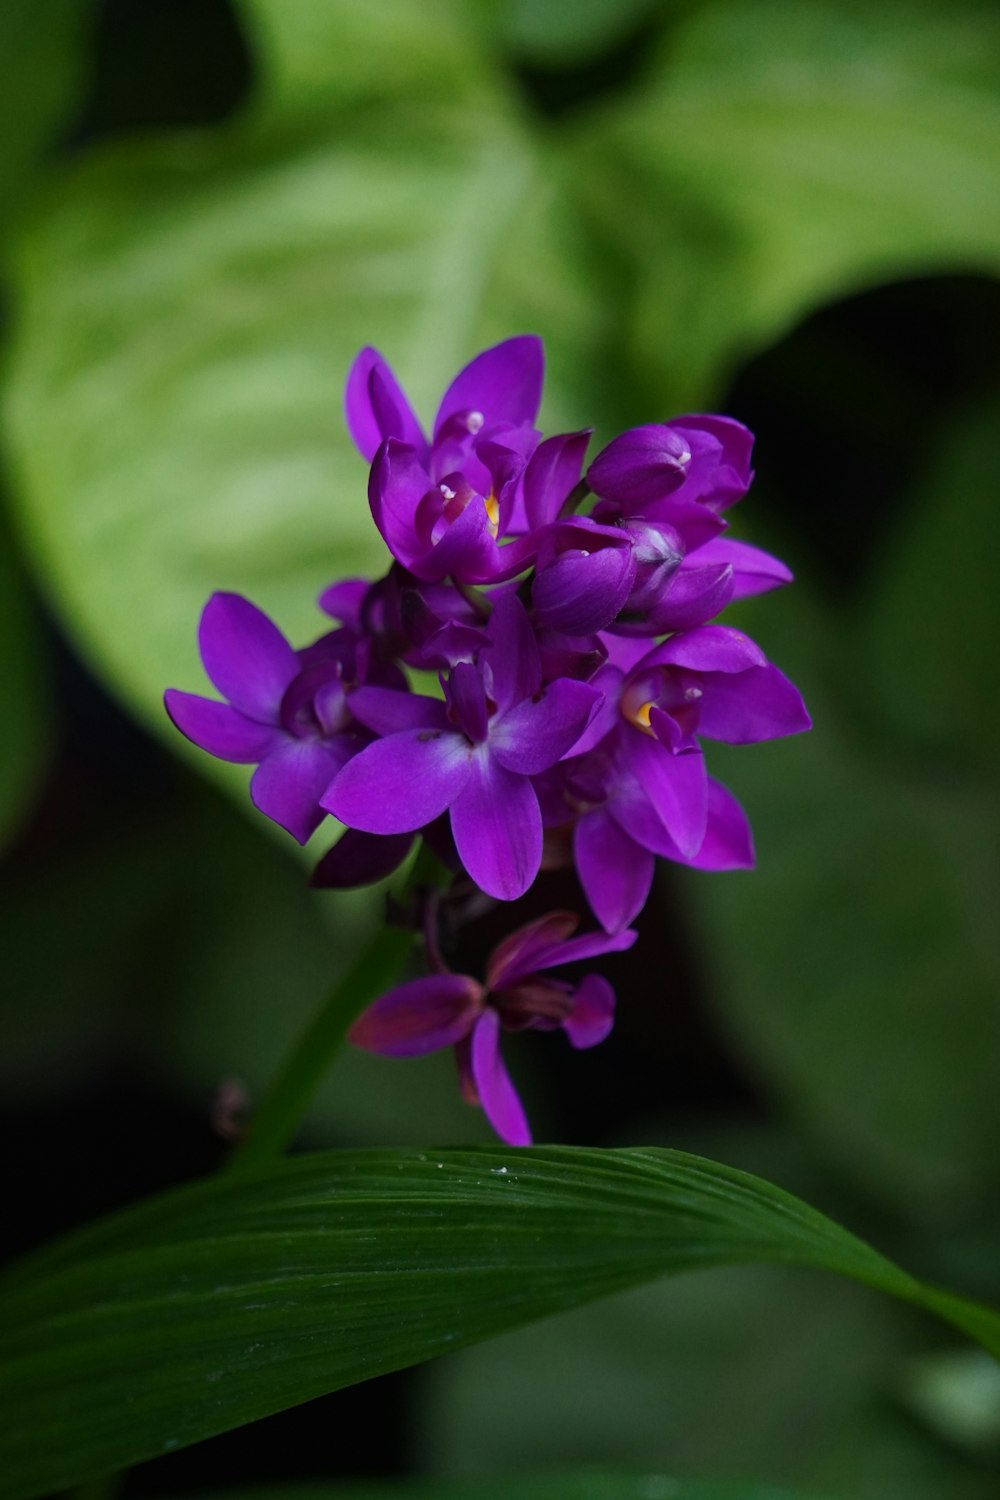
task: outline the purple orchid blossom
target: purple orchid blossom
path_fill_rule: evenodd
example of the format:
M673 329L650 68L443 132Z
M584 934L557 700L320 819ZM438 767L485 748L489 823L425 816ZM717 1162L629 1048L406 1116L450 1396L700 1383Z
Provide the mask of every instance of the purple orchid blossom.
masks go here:
M531 335L508 340L483 352L460 372L443 397L429 442L394 375L377 351L366 349L357 357L348 378L345 405L348 427L363 456L372 463L368 494L373 518L392 555L418 578L436 582L450 576L459 582L487 583L523 570L531 551L521 546L515 555L497 545L524 510L520 488L528 461L540 439L534 425L540 403L544 366L541 341Z
M351 1027L347 1038L358 1047L387 1056L411 1057L454 1046L463 1095L470 1104L480 1104L495 1133L509 1145L530 1145L532 1139L525 1113L502 1059L499 1047L500 1031L563 1029L574 1048L585 1049L603 1042L613 1026L615 993L603 977L589 973L577 985L551 977L549 969L630 948L637 937L633 930L574 935L579 919L570 912L554 912L510 934L490 955L484 984L469 976L443 971L399 985L372 1004Z
M442 681L445 701L376 687L359 689L352 699L352 711L380 738L343 765L322 798L322 806L352 828L375 834L402 834L420 829L448 810L456 849L468 874L487 894L508 901L526 892L540 869L543 821L531 779L570 752L601 701L598 688L566 677L543 684L539 651L522 604L510 593L498 598L487 628L488 642L479 665L460 661Z
M222 702L171 688L165 693L166 709L177 728L192 742L220 759L258 766L250 782L251 797L258 809L304 844L325 816L319 800L335 773L373 737L353 716L347 697L358 682L369 680L395 686L404 680L396 667L373 663L368 643L347 629L332 632L304 650L296 652L275 625L260 609L238 594L217 593L206 604L199 627L199 648L208 678L227 701Z

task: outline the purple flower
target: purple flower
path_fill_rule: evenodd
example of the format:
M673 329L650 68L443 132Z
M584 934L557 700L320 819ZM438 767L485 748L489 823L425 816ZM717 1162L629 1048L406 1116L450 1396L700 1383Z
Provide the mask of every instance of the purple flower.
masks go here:
M605 979L592 973L574 985L543 972L555 967L630 948L636 937L635 931L573 935L579 919L570 912L555 912L514 932L491 952L484 985L470 976L444 972L404 983L381 997L358 1018L347 1035L353 1045L384 1055L402 1057L423 1055L450 1045L455 1048L462 1090L469 1103L481 1105L493 1129L509 1145L530 1145L531 1135L522 1106L498 1050L500 1030L564 1030L574 1048L590 1048L605 1039L613 1025L615 995Z
M167 690L164 702L174 724L194 743L219 759L258 765L249 786L257 808L305 844L325 815L319 800L334 775L372 736L356 722L348 706L348 692L370 672L370 651L351 630L335 631L298 653L268 617L248 600L236 594L216 593L204 608L199 629L199 646L205 670L226 703L174 689ZM374 675L389 684L402 681L397 669L389 667Z
M417 577L433 582L450 577L468 583L490 582L522 570L530 554L525 547L502 557L497 539L510 533L512 522L524 512L521 485L528 460L540 438L533 425L541 397L543 357L540 339L525 336L511 339L481 353L455 378L442 400L429 443L389 367L377 352L367 348L357 357L348 378L345 401L348 426L363 456L373 461L368 491L372 516L392 555Z
M322 798L322 805L351 828L374 834L400 834L421 829L447 810L458 855L472 879L488 894L511 901L525 892L539 871L543 823L531 779L571 751L601 700L598 688L562 677L543 686L540 655L525 611L512 593L498 598L487 629L488 642L477 665L460 661L443 681L445 701L373 687L360 689L352 698L352 711L380 738L344 765Z
M812 723L796 688L743 633L728 627L715 625L678 633L643 654L638 642L611 643L615 655L592 679L603 692L603 705L574 749L580 755L613 735L613 740L603 747L636 779L683 859L691 861L701 848L707 834L709 809L708 780L698 735L736 744L765 740L807 730Z
M678 417L669 424L652 424L630 430L614 439L595 459L587 471L587 483L594 493L617 508L618 514L647 514L670 495L684 501L696 501L719 513L743 497L752 481L751 457L753 436L743 424L723 416L701 414Z

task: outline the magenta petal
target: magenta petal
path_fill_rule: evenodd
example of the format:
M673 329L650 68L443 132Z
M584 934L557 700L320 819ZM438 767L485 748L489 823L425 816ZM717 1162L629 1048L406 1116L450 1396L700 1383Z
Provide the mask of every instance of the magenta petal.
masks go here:
M353 362L345 388L345 415L348 428L355 443L364 458L370 463L382 442L389 437L394 437L414 447L422 457L426 452L427 444L419 423L389 366L377 351L369 347L361 350Z
M470 410L482 413L487 425L507 422L516 425L534 422L540 404L544 372L543 342L535 335L526 335L511 338L480 353L458 374L443 396L434 427L435 439L449 416L456 412Z
M714 563L729 564L733 569L734 584L733 599L739 599L765 593L793 580L793 574L783 562L763 550L743 542L723 536L714 538L697 550L691 559L695 564Z
M299 670L299 662L291 646L277 627L262 611L242 596L229 593L216 593L209 600L202 614L199 629L199 646L204 667L213 684L233 706L249 716L266 723L276 724L283 694Z
M574 833L574 860L581 884L594 914L608 932L617 932L627 927L644 907L651 886L655 862L653 854L636 844L605 809L596 809L579 818Z
M491 758L485 745L470 756L468 778L451 805L451 826L458 854L471 879L487 894L502 900L513 900L523 894L533 882L540 866L542 849L542 823L537 797L528 779L510 772Z
M192 742L216 758L239 763L257 763L280 742L282 735L280 730L247 717L227 704L178 690L168 689L164 696L166 709L175 726Z
M574 992L572 1011L563 1023L563 1028L574 1048L583 1049L592 1047L605 1040L613 1028L615 1007L615 994L610 984L601 976L593 974L585 976Z
M482 1007L482 987L469 976L446 973L433 975L402 984L375 1001L353 1024L347 1034L348 1040L357 1047L384 1055L400 1057L418 1056L455 1044L470 1032Z
M700 752L673 754L656 740L636 730L627 735L627 751L632 771L644 788L657 814L685 857L696 854L704 838L707 824L707 780L703 757Z
M342 836L319 861L310 880L310 886L320 889L351 889L375 883L392 873L402 864L413 844L413 834L375 835L352 829L346 829Z
M414 728L380 739L356 755L337 775L322 798L322 806L348 826L372 833L387 834L410 832L422 828L446 810L463 789L471 771L471 754L465 738L458 733Z
M250 782L251 799L258 810L287 830L299 843L305 843L326 815L319 801L331 780L344 763L345 756L350 755L354 741L345 736L326 741L307 741L288 738L259 765Z
M700 680L703 692L699 705L698 733L734 744L749 743L801 732L811 728L811 720L797 688L775 666L761 666L739 673L704 673Z
M523 491L526 521L529 528L534 530L555 521L564 502L580 479L582 463L591 434L590 429L574 433L555 436L542 442L530 459L525 473Z
M547 686L538 697L525 699L503 715L497 715L490 736L490 748L496 759L502 766L523 776L539 774L570 753L602 701L601 691L593 686L562 677Z
M499 1047L499 1019L496 1011L487 1008L476 1022L472 1031L470 1061L472 1077L480 1103L490 1124L499 1137L509 1145L526 1146L531 1144L531 1134L523 1108L501 1058Z

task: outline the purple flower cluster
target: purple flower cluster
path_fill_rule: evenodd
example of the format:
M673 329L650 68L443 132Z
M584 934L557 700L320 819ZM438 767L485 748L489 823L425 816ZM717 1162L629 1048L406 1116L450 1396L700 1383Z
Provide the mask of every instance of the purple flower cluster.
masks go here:
M393 560L384 578L336 581L319 600L337 626L298 652L260 610L238 595L215 594L201 617L200 646L204 667L224 702L170 689L165 697L170 716L187 737L216 757L256 765L250 792L257 807L304 843L329 813L347 830L318 866L315 883L336 888L376 880L402 863L416 835L424 834L489 897L513 902L530 888L543 863L572 862L601 933L568 940L564 916L554 915L508 939L521 957L497 950L484 986L463 975L438 974L391 991L354 1027L353 1040L376 1051L406 1054L453 1043L467 1096L479 1098L504 1139L526 1140L527 1129L496 1049L497 1027L562 1025L575 1045L592 1045L610 1028L613 995L595 975L574 988L538 980L535 970L627 946L649 890L656 856L712 870L748 867L754 861L749 828L739 804L706 770L701 738L747 743L806 730L810 721L796 688L740 630L713 622L729 602L774 588L791 577L780 561L727 535L725 513L749 488L752 436L739 422L704 414L634 429L613 440L584 470L589 431L543 438L535 426L544 374L540 340L518 336L480 354L448 386L429 440L386 362L370 348L356 358L345 390L347 426L369 466L370 512ZM437 693L414 690L420 673L436 675Z

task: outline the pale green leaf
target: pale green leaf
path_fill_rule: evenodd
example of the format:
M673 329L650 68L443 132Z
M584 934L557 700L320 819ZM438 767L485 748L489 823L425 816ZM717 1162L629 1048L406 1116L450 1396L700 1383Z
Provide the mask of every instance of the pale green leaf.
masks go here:
M6 1346L0 1376L6 1419L0 1438L0 1493L9 1498L36 1495L182 1446L386 1370L403 1367L665 1273L743 1262L770 1262L835 1271L937 1312L1000 1356L1000 1314L919 1283L813 1209L758 1178L674 1151L495 1148L446 1152L360 1151L300 1158L260 1174L234 1175L167 1195L83 1231L9 1273L0 1291L0 1321Z

